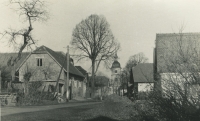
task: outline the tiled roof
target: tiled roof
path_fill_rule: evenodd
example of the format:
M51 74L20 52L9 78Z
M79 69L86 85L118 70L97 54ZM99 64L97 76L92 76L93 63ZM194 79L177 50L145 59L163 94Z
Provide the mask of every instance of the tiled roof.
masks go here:
M133 69L132 73L133 71L133 76L134 82L142 83L153 82L154 82L154 77L153 64L151 63L141 63L139 64L135 67L131 68Z
M46 52L51 55L60 66L63 65L63 61L64 61L66 56L65 57L64 53L60 52L56 52L45 46L42 46L38 48L34 51L32 52L35 53L46 53ZM69 73L79 76L84 77L84 75L75 67L70 63L69 64ZM67 64L65 60L64 65L65 66L63 66L65 71L67 71Z
M87 75L87 71L85 70L80 66L75 66L83 75Z
M178 42L180 43L180 39L181 40L183 52L184 51L188 50L188 47L192 47L195 43L200 42L200 33L167 33L163 34L156 34L156 42L155 55L155 59L154 61L156 62L157 72L162 73L174 72L172 70L168 69L169 65L170 64L166 64L179 56L174 55L177 51L178 47L179 47ZM174 52L174 54L173 54L170 53ZM199 49L198 47L197 49Z
M42 46L38 48L32 52L33 53L37 54L38 53L46 53L50 55L60 66L63 65L63 61L65 60L65 54L62 52L56 52L45 46ZM17 57L18 53L0 53L0 65L7 66L7 64L8 60L12 57L13 58ZM70 63L69 64L69 73L82 77L84 77L84 75L75 67ZM21 58L16 64L15 68L17 69L21 68L20 67L23 63L28 57L31 53L26 53L22 53ZM66 72L67 68L67 64L65 61L64 65L64 69Z

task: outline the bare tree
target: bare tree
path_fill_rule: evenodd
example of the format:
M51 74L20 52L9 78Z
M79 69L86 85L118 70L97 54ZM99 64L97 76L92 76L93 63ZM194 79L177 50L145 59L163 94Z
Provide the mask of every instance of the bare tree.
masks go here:
M127 69L129 72L132 68L133 67L134 67L140 63L144 63L148 62L148 58L146 57L145 57L144 53L141 52L139 53L129 57L129 59L126 64L125 69Z
M23 74L24 82L24 93L26 97L29 93L29 83L31 79L31 78L34 74L36 71L36 69L32 68L29 67L27 63L26 66L26 67L24 71L25 71L24 76Z
M128 97L128 83L130 80L130 75L128 71L125 70L121 72L119 76L120 76L120 86L121 84L120 88L121 87L123 91L123 95L125 95L125 87L127 90L126 94Z
M101 92L101 97L103 97L107 95L109 90L109 79L103 72L99 71L98 71L96 75L98 76L95 78L95 87L100 88Z
M46 21L49 17L48 18L48 13L45 9L45 2L40 0L10 0L10 5L16 5L17 8L15 9L18 13L20 17L21 18L25 21L23 22L28 22L28 24L27 28L25 28L18 30L12 29L6 30L2 33L2 37L7 36L9 37L9 41L8 42L10 45L19 46L19 50L18 55L17 57L13 59L11 65L13 65L21 58L21 54L23 50L27 47L27 48L31 49L31 45L33 45L37 42L36 41L32 36L31 32L33 31L33 23L37 21ZM17 44L17 40L21 37L23 39L22 42L18 43Z
M90 59L91 60L92 68L92 88L94 91L94 79L95 74L97 71L99 66L102 61L106 63L106 65L113 56L119 49L120 48L119 43L116 42L112 33L110 29L110 27L105 17L96 15L90 15L89 17L84 20L83 20L78 24L76 26L74 30L72 35L72 39L71 43L72 45L77 51L76 58L77 56L79 61L80 60L86 58Z

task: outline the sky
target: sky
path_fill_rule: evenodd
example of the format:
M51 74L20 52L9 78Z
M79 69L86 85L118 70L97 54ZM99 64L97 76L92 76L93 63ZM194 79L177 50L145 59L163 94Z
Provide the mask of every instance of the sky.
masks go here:
M37 46L44 45L56 51L61 51L66 52L66 46L70 44L71 39L73 30L77 24L87 17L92 14L104 15L105 16L116 39L121 45L121 49L118 53L119 60L122 68L124 67L130 56L131 56L140 52L143 52L148 59L151 64L153 61L153 49L155 46L156 33L178 33L180 26L184 25L185 27L184 32L200 32L200 1L194 0L135 0L46 0L50 18L45 22L36 22L32 24L34 29L32 32L34 38L38 40ZM19 29L27 26L27 23L22 20L14 9L13 10L14 6L8 5L8 0L0 0L0 32L2 32L11 28L18 30ZM0 41L0 52L9 52L14 51L7 43L7 38L2 38ZM76 65L80 65L87 70L91 67L90 63L88 62L75 63ZM99 70L104 70L103 73L109 73L109 70L106 71L102 65Z

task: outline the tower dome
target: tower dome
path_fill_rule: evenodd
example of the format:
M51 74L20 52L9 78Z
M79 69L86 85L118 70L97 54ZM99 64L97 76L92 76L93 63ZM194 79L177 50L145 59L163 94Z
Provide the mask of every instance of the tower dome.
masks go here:
M120 64L116 59L113 63L111 68L121 68L121 65Z
M121 68L121 66L119 62L118 63L118 59L117 52L114 57L114 62L112 63L112 67L110 68Z

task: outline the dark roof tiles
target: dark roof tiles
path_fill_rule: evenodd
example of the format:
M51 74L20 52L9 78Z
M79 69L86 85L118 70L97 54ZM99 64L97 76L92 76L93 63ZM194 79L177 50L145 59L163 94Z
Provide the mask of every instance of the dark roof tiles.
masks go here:
M145 83L150 82L154 82L154 77L153 64L151 63L141 63L139 64L135 67L131 68L134 70L132 71L133 73L134 82Z
M111 68L121 68L121 66L119 62L115 60L113 63Z
M64 61L66 56L62 53L60 52L56 52L47 47L43 46L42 46L36 50L35 53L37 53L39 51L47 52L57 61L59 65L63 65L64 62L64 69L67 71L67 63L65 62ZM85 76L75 67L70 63L69 64L69 73L73 74L83 77Z

